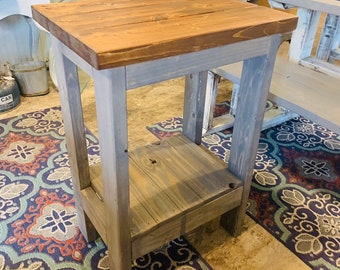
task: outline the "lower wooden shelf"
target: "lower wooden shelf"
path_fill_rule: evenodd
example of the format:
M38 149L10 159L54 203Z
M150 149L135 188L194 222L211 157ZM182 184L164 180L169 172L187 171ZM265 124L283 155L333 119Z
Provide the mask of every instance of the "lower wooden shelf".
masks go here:
M240 205L243 188L241 183L227 168L226 164L204 148L193 143L183 135L178 135L156 144L146 146L135 150L129 153L130 205L132 253L133 258L139 257L177 237L182 235ZM90 168L92 186L82 190L82 206L104 241L110 229L105 227L105 212L103 200L103 187L101 173L101 165L98 164Z

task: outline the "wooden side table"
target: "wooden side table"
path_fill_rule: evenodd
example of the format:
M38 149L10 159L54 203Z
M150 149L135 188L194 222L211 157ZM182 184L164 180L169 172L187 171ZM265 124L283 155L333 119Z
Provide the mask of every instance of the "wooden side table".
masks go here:
M277 49L280 42L280 35L290 33L296 26L296 16L235 0L214 2L182 0L171 1L151 0L120 1L108 0L85 1L33 6L33 18L54 36L53 42L56 52L57 76L79 221L81 230L88 240L93 240L98 232L108 246L111 269L130 269L132 260L222 214L222 223L235 235L240 233L250 187L262 120ZM155 145L151 145L132 151L128 151L127 138L126 90L186 74L183 134ZM238 61L244 61L238 110L235 122L229 164L225 164L200 147L207 73L209 69ZM101 164L89 167L88 163L80 95L77 74L77 65L93 77L95 85Z

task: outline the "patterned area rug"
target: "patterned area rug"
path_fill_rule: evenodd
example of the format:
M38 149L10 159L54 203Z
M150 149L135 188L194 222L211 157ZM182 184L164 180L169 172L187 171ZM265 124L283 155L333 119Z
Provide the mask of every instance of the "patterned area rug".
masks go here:
M340 136L314 123L303 118L298 118L262 132L257 154L255 168L248 206L248 215L261 225L293 252L304 262L313 269L340 269ZM231 130L227 130L203 138L203 145L223 160L228 161L231 138ZM180 132L182 127L182 118L174 118L151 126L147 128L161 140ZM215 116L220 115L228 110L228 103L217 105Z
M45 269L108 269L107 250L101 239L90 243L86 241L78 229L69 164L64 137L64 130L59 108L52 108L0 121L0 270L19 269ZM178 238L159 249L136 260L132 264L132 269L186 269L211 270L210 266L205 262L194 248L183 238ZM99 159L99 151L97 139L87 130L87 142L90 163L96 163Z

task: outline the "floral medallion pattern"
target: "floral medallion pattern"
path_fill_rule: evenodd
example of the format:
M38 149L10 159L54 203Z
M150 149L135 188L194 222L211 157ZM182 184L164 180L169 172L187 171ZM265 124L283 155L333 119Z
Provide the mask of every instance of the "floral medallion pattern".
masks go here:
M0 120L0 270L9 270L18 269L22 270L59 269L108 269L107 248L100 238L93 242L87 242L79 230L68 157L64 138L65 134L59 106L12 118ZM210 270L210 267L184 238L179 238L160 249L148 254L132 263L134 270L143 269L151 269L151 265L161 265L165 267L160 269L181 269L178 267L189 267L184 269ZM94 164L100 161L98 141L87 129L86 134L89 164Z
M22 131L22 133L9 132L6 137L0 137L0 165L3 170L8 170L18 175L23 175L27 174L31 176L36 175L39 170L42 169L42 164L48 159L50 155L58 151L59 149L59 142L51 139L49 136L36 136L32 135L25 131Z
M296 189L291 189L285 188L280 193L281 200L286 203L287 209L281 217L281 221L289 231L293 231L298 233L292 241L295 249L302 257L313 258L317 257L323 254L327 255L327 260L337 267L340 267L340 200L329 193L317 193L312 195L304 194L300 191Z
M247 213L313 269L317 270L334 269L340 269L340 139L339 135L306 119L299 117L262 132L256 157L253 179L248 205ZM202 144L224 161L228 162L232 137L231 130L226 130L221 132L203 137ZM169 137L181 131L182 123L181 118L175 118L147 127L155 136L161 139ZM215 117L228 111L228 103L218 105L215 111Z

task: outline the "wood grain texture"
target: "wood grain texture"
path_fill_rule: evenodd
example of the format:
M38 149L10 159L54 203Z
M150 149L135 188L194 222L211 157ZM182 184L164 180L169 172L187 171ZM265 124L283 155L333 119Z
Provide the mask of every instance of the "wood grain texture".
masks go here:
M157 145L149 145L135 150L129 153L130 163L130 178L131 184L135 189L134 193L139 192L137 199L139 204L144 205L146 210L158 224L165 223L168 219L210 200L222 192L229 189L229 183L232 182L237 184L240 182L227 171L226 164L219 162L217 158L208 153L184 136L176 136ZM147 222L147 217L143 219ZM131 205L132 210L135 206ZM142 233L139 228L139 233Z
M140 256L216 217L240 205L243 187L238 179L227 170L227 165L211 153L192 142L183 135L179 135L155 145L150 145L136 149L129 153L129 161L130 208L132 251L133 258ZM82 196L84 209L90 212L94 223L100 235L104 235L102 240L106 241L113 229L105 226L105 209L104 202L95 194L94 190L103 195L103 177L100 164L90 167L92 188L82 189ZM232 182L233 187L229 187Z
M253 173L255 159L267 100L275 61L277 50L281 41L279 36L273 36L271 47L266 55L255 57L244 61L241 78L239 91L238 104L236 111L229 162L229 170L242 180L244 184L242 199L242 203L235 213L221 216L221 222L228 230L231 234L236 236L241 233L247 202L249 195Z
M169 57L142 63L126 66L126 72L127 88L129 89L170 79L176 77L184 76L184 75L196 73L216 67L240 61L257 56L266 54L270 45L270 36L266 36L264 37L240 42L196 52Z
M103 170L103 194L105 209L106 242L110 249L110 254L109 259L110 267L114 269L130 269L131 258L130 219L129 214L130 202L128 166L128 162L127 121L126 98L125 69L121 67L117 68L104 70L100 72L96 70L93 71L93 76L95 87L101 91L95 91L100 151L102 165L105 170Z
M292 31L296 25L296 16L247 3L236 0L207 2L202 0L194 1L187 0L175 1L162 1L158 0L148 1L139 0L133 1L111 1L83 1L68 3L58 3L34 6L32 11L34 19L56 37L97 69L107 68L142 62L206 49L274 34Z
M194 143L200 144L202 139L202 133L204 113L205 103L205 98L208 76L208 71L198 73L190 74L185 77L185 93L184 100L185 100L183 116L183 134L190 138Z
M73 62L60 54L56 56L56 68L66 71L57 74L59 89L61 95L60 100L64 126L67 132L65 133L70 165L74 168L71 172L74 188L75 203L77 211L80 230L88 241L92 241L96 239L97 233L93 225L88 218L87 214L83 211L81 203L81 190L90 186L90 178L85 133L85 128L83 118L82 106L80 96L79 82L78 78L77 67ZM57 51L59 42L52 37L52 45Z

